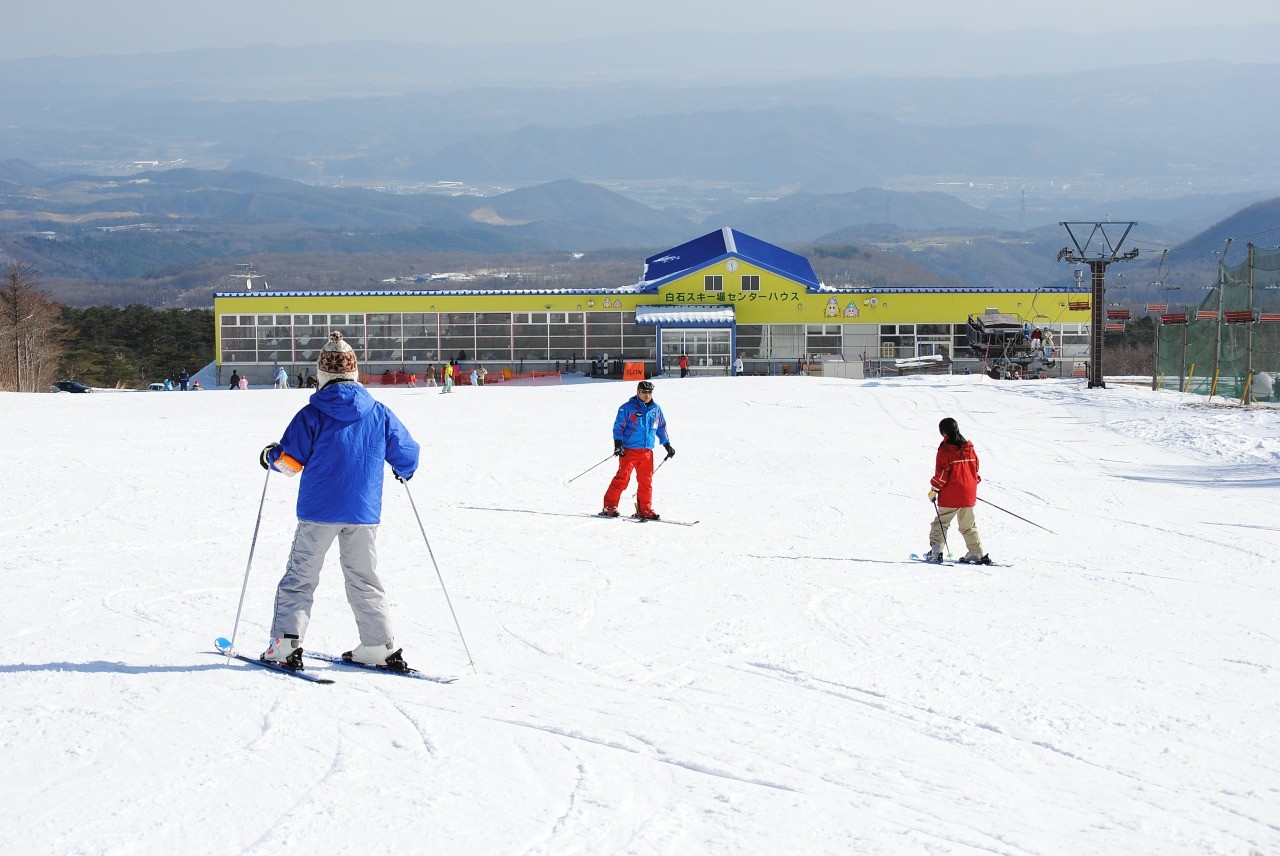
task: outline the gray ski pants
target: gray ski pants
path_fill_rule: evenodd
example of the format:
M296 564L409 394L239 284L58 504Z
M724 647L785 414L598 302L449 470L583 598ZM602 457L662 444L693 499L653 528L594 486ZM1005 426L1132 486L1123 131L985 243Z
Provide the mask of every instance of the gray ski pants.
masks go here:
M326 554L335 539L339 542L340 559L345 581L346 595L355 617L361 645L384 645L393 641L389 612L383 587L376 573L377 559L375 541L377 525L335 524L299 520L285 573L278 586L271 638L294 633L300 640L305 637L315 593Z

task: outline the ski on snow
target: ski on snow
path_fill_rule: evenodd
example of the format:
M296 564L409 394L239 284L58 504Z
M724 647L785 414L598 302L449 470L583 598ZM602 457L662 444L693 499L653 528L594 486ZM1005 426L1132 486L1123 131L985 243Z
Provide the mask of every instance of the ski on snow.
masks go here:
M215 649L220 655L232 657L247 663L319 684L334 684L334 680L312 672L292 669L277 662L264 660L243 655L231 650L230 642L224 638L220 638L215 641ZM304 650L304 657L311 659L348 667L356 668L445 684L453 683L457 678L430 675L411 668L401 671L344 660L342 657Z
M339 666L356 668L443 684L449 684L454 682L457 678L430 675L409 667L404 671L346 660L339 656L304 650L303 657L331 663Z
M470 506L460 506L473 510L505 512L531 514L546 516L596 518L624 520L637 523L646 522L667 523L672 525L691 526L695 525L701 521L679 521L662 518L657 520L637 518L633 516L621 516L613 518L597 513L569 512L545 511L526 509Z
M954 566L967 567L1009 567L1006 564L993 562L989 564L983 564L979 562L970 562L946 560L942 562L933 562L916 553L911 553L909 559L919 562L934 565L956 567Z
M302 670L291 669L280 663L247 656L231 650L230 642L224 638L218 638L215 643L215 650L221 655L231 657L249 664L311 682L319 684L331 684L335 683L332 679Z
M647 518L634 515L613 517L613 516L596 513L598 514L587 514L582 516L596 517L604 519L609 519L624 520L637 523L662 523L681 526L694 526L701 521L681 521L664 518Z

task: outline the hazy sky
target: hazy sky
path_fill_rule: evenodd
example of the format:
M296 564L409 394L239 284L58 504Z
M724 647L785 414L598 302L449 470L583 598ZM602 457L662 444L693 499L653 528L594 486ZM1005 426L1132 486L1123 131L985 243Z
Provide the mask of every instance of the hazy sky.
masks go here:
M657 0L624 3L595 0L379 0L366 4L343 0L215 0L196 4L175 0L0 0L4 37L0 42L0 60L49 55L129 54L267 43L293 46L356 39L449 44L480 42L538 42L627 33L647 33L686 29L732 32L814 28L853 30L917 29L943 26L986 31L1044 27L1079 32L1184 25L1280 23L1280 4L1272 0L1127 0L1078 0L1074 2L983 0L904 0L876 3L841 0L785 0L755 4L738 0Z

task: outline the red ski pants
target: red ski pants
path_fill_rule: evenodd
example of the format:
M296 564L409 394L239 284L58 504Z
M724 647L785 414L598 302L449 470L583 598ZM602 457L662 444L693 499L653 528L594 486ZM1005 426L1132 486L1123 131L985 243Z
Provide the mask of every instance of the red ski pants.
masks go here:
M637 500L641 511L650 510L652 506L653 453L651 449L628 448L620 458L617 472L608 487L604 499L605 508L618 506L622 492L629 484L632 471L635 471L638 485Z

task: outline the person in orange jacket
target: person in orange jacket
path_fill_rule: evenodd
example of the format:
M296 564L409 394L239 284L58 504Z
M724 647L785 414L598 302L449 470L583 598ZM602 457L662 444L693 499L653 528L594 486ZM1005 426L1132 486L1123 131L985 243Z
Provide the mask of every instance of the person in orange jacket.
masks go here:
M939 422L939 432L944 437L937 450L935 469L928 495L935 508L936 514L929 533L930 548L925 560L935 563L942 563L945 534L953 519L957 521L959 531L965 541L968 553L958 561L967 564L993 564L983 549L974 514L977 486L980 481L978 457L973 445L960 433L956 419L946 417Z

